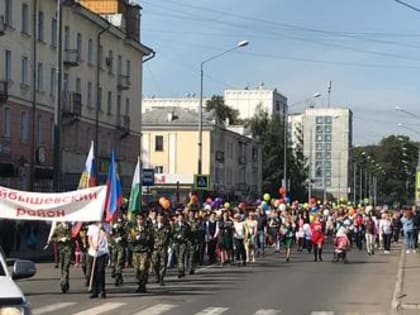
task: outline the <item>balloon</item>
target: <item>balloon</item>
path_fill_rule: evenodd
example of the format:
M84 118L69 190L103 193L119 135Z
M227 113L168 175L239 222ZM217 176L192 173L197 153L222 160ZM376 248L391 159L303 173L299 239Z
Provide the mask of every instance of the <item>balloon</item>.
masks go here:
M160 197L158 202L160 206L161 204L162 206L162 203L167 199L164 197Z
M168 210L169 209L171 204L169 200L168 199L164 199L166 200L162 201L161 205L160 203L161 207L165 210Z
M263 195L263 199L268 202L268 200L269 202L271 198L270 194L266 193Z
M285 211L286 209L286 205L283 203L279 205L279 210L281 211Z
M229 202L225 202L224 205L224 207L226 210L230 208L230 203Z
M261 204L261 206L264 211L268 211L269 209L269 205L266 201L262 201Z
M238 208L242 210L245 209L246 205L244 202L240 202L238 206Z
M209 196L206 200L207 205L208 204L211 204L212 202L212 200Z
M316 198L312 197L311 197L309 201L309 205L310 203L311 205L316 204L317 200L316 202Z
M211 204L210 203L212 209L213 209L217 208L218 205L216 201L212 201Z
M281 199L277 199L273 201L275 202L273 203L275 208L278 208L281 203Z
M223 202L222 198L218 197L214 200L218 203L221 204Z
M281 197L282 196L286 193L286 191L285 187L281 186L279 189L279 193Z
M191 203L193 203L193 204L197 202L198 201L198 197L196 195L192 195L190 199Z
M258 205L260 205L262 201L260 200L262 199L257 199L255 203Z
M288 197L286 197L285 200L286 203L289 204L290 204L290 198Z
M304 203L303 206L304 209L307 209L309 205L307 204L309 203Z
M318 209L316 208L318 207L312 207L311 210L312 213L316 213Z

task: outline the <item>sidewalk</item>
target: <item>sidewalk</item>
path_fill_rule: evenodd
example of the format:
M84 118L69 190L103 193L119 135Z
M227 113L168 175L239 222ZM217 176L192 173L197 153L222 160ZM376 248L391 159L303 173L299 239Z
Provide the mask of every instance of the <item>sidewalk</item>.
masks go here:
M398 298L400 302L399 308L403 310L419 310L415 313L418 314L420 310L420 253L411 253L407 254L406 254L405 250L402 254L403 255L402 259L401 268L402 275L401 280L401 293Z

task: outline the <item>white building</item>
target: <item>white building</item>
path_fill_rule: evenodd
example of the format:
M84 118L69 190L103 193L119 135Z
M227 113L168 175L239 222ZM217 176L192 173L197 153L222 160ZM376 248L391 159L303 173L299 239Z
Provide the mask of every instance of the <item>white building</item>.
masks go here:
M142 111L145 112L156 109L163 108L178 108L191 110L198 111L200 102L200 98L193 96L178 98L146 97L143 98L142 107ZM203 98L203 105L205 108L206 102L210 99L206 98Z
M289 115L288 116L288 132L290 136L290 140L289 142L291 146L294 150L299 146L303 146L303 136L304 132L303 127L303 115L301 114L291 114Z
M346 108L307 108L303 115L304 139L304 153L310 163L310 173L313 184L313 189L318 192L318 196L323 196L324 186L326 191L338 199L343 198L347 200L350 192L350 182L352 174L350 174L351 164L352 130L352 113L350 109Z
M224 91L224 98L225 104L239 111L239 119L248 119L253 117L258 106L261 105L271 115L278 115L283 116L287 111L287 97L281 94L275 89L266 89L262 83L258 88L252 89L229 89Z
M111 148L115 148L120 165L120 173L123 183L129 185L139 150L140 115L139 111L142 92L142 66L144 58L153 51L140 42L140 7L123 0L84 1L62 1L62 48L63 52L61 102L62 109L61 140L62 188L75 188L91 142L98 131L97 168L101 178L105 177ZM59 24L57 20L57 0L32 1L24 0L1 0L0 5L0 17L4 17L7 28L0 40L0 81L8 83L7 103L0 105L0 162L16 169L15 175L5 178L0 173L0 183L14 187L50 190L52 185L54 137L54 110L57 98L57 64ZM96 74L97 68L100 76L99 83ZM98 128L96 128L96 117L98 117ZM31 181L31 168L34 173Z

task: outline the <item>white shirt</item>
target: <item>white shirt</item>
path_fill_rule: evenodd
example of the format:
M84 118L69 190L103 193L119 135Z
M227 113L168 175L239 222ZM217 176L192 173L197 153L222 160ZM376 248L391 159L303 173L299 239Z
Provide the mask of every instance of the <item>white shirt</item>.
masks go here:
M234 222L234 238L239 239L244 239L244 222Z
M93 244L97 246L96 252L91 246L88 250L88 254L93 257L99 257L109 253L108 248L108 244L107 233L103 230L99 228L96 224L93 224L88 227L87 236L91 239Z

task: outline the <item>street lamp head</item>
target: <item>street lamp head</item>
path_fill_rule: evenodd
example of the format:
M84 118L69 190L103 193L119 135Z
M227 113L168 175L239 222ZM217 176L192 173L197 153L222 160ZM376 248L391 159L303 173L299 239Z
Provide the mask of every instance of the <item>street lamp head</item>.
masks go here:
M402 126L402 123L397 123L397 126L400 127Z
M249 43L249 41L245 40L241 41L237 44L237 47L244 47L248 45Z
M399 106L395 106L394 109L398 111L401 111L403 109Z
M321 96L321 94L317 92L318 93L314 93L312 97L315 98L317 98Z

